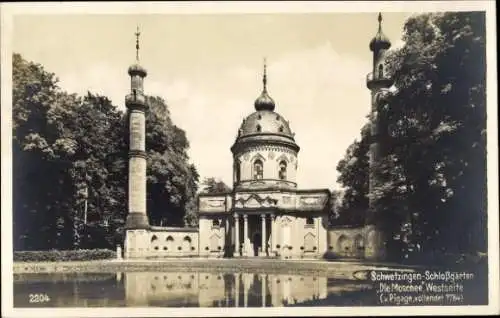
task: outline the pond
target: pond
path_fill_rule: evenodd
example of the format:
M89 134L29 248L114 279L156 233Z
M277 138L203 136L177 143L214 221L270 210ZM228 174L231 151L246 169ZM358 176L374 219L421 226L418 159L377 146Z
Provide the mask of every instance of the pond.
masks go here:
M188 272L171 271L167 272L127 272L92 274L24 274L14 275L14 307L142 307L146 306L163 307L266 307L289 306L365 306L376 305L377 297L372 285L367 281L352 279L342 279L324 276L319 273L297 274L236 273L218 272Z

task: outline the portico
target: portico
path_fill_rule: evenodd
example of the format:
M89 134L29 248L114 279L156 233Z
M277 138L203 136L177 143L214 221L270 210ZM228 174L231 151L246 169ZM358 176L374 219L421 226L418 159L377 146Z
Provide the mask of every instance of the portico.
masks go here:
M235 212L233 214L234 226L233 228L235 247L233 256L237 257L244 256L257 256L261 257L274 256L273 249L273 243L276 233L274 224L275 222L275 213L255 213Z

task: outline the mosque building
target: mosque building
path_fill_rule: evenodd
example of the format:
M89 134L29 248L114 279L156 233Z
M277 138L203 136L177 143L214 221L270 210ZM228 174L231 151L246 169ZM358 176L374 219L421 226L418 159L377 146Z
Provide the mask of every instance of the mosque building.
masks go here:
M366 226L351 226L331 227L328 223L331 193L328 189L299 189L296 179L300 147L295 141L295 135L286 119L276 111L277 105L268 92L266 64L264 64L262 93L254 102L254 111L244 118L238 130L234 144L230 147L233 157L233 186L231 192L215 194L200 194L198 204L199 228L160 227L148 225L146 208L145 111L147 107L143 86L146 70L139 65L138 52L135 63L128 69L131 80L131 92L126 98L130 124L129 169L129 206L125 244L125 258L170 257L275 257L287 259L335 257L379 258L384 255L383 234L368 210ZM372 144L370 148L370 165L379 158L378 129L376 111L378 103L383 102L386 90L393 83L384 73L384 57L391 44L382 32L381 25L382 18L379 13L379 29L369 46L373 54L373 69L367 78L367 85L372 94ZM375 185L370 179L370 190ZM137 52L139 48L137 31Z

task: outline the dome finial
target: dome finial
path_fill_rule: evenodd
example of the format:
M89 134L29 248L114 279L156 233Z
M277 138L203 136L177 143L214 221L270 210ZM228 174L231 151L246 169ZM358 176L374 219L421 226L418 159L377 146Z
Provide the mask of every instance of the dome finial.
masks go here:
M137 30L135 34L136 38L136 60L139 61L139 39L140 35L139 26L137 26Z
M255 108L257 111L264 110L268 110L273 111L275 107L275 104L272 98L268 95L267 88L267 60L268 59L264 58L263 73L263 90L261 94L256 100L254 104Z
M135 33L134 33L136 37L136 62L129 67L128 72L130 76L138 75L144 78L147 74L146 70L141 66L139 64L139 37L140 35L139 26L137 26L137 29Z
M383 34L382 29L382 15L380 11L378 14L378 31L374 38L371 41L369 46L371 51L377 51L380 49L386 49L390 48L391 44L388 38Z
M263 91L266 92L267 92L267 66L266 57L264 57L263 72Z

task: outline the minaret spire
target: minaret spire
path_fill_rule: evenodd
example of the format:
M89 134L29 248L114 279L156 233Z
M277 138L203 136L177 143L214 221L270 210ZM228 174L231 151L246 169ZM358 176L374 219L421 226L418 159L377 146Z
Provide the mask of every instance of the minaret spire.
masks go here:
M137 30L135 34L136 38L136 60L138 63L139 59L139 50L140 46L139 45L139 41L140 33L139 26L137 26Z
M264 57L263 74L263 91L266 92L267 92L267 64L266 57Z
M379 12L378 17L379 28L378 29L380 33L382 29L381 25L383 18L382 20L382 16L381 12Z
M263 76L262 80L263 84L263 89L261 94L256 100L254 104L256 111L265 110L273 111L275 107L275 104L272 98L268 95L267 88L267 60L264 56L263 71Z

